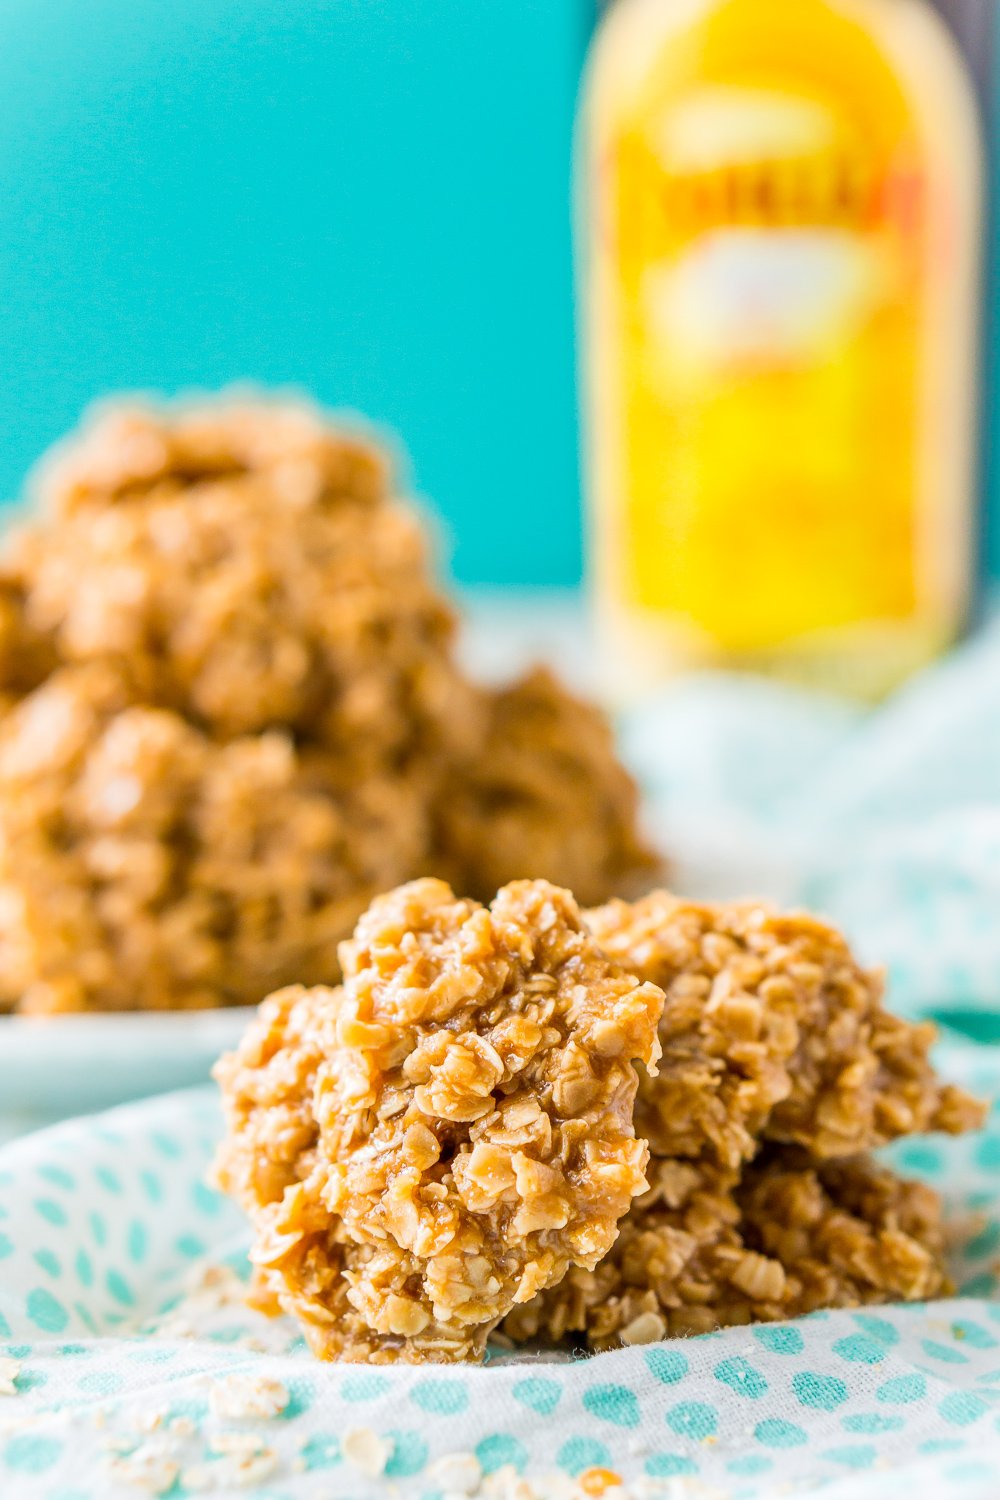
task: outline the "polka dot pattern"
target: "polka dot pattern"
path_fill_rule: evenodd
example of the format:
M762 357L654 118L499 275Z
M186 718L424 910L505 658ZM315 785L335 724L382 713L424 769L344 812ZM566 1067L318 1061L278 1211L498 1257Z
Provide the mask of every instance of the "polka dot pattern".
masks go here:
M759 1344L770 1353L793 1356L801 1353L804 1347L803 1335L798 1328L790 1325L776 1327L766 1326L755 1327L752 1331Z
M38 1435L25 1434L13 1437L7 1443L3 1451L3 1460L8 1470L13 1474L37 1475L49 1471L56 1464L61 1452L61 1444L54 1439Z
M768 1383L762 1373L741 1356L722 1360L714 1369L715 1378L723 1383L739 1395L751 1400L757 1400L763 1397L768 1388Z
M424 1411L436 1415L453 1416L464 1412L468 1404L468 1395L464 1382L454 1379L424 1381L411 1392L411 1400Z
M414 1430L397 1431L391 1429L386 1435L392 1444L392 1452L385 1466L385 1474L387 1478L407 1478L420 1473L426 1465L428 1457L427 1445L420 1433Z
M611 1453L605 1445L593 1439L584 1437L577 1437L571 1439L562 1445L557 1454L557 1463L560 1468L573 1477L584 1470L594 1467L608 1467L612 1461Z
M558 1407L562 1392L562 1385L556 1380L545 1378L531 1378L517 1381L512 1388L512 1394L515 1399L542 1416L548 1416Z
M618 1385L593 1386L583 1394L583 1405L592 1416L620 1427L632 1428L638 1426L640 1421L640 1407L635 1395L629 1387Z
M289 1391L285 1409L265 1430L281 1461L259 1500L310 1500L318 1483L353 1495L341 1438L351 1427L371 1427L389 1444L385 1476L405 1500L435 1496L430 1465L455 1446L474 1453L484 1471L581 1473L603 1467L654 1484L689 1481L743 1500L762 1500L780 1488L866 1482L918 1459L946 1494L973 1480L976 1466L1000 1461L1000 1302L957 1300L932 1306L828 1313L791 1324L740 1329L563 1363L511 1362L501 1355L482 1370L319 1366L295 1329L278 1322L273 1352L258 1355L241 1341L260 1328L239 1305L227 1309L198 1345L149 1340L142 1332L148 1320L179 1304L184 1284L206 1259L247 1274L241 1216L201 1182L218 1123L211 1097L200 1094L117 1111L99 1131L74 1125L5 1149L0 1190L0 1352L19 1359L16 1400L35 1415L29 1431L0 1435L0 1491L30 1500L105 1500L99 1476L105 1448L87 1424L100 1406L106 1432L134 1432L133 1415L152 1400L203 1431L211 1427L210 1387L229 1372L267 1368ZM982 1141L934 1143L914 1164L970 1184L962 1208L981 1217L963 1253L962 1283L988 1276L1000 1242L1000 1212L990 1219L1000 1171L991 1167L992 1189L977 1175ZM80 1418L68 1439L64 1413Z
M680 1455L663 1453L655 1455L647 1460L645 1466L646 1474L654 1478L669 1478L697 1474L698 1470L697 1465L694 1460Z
M802 1406L823 1411L833 1411L848 1400L848 1388L845 1382L838 1377L820 1374L813 1371L800 1371L793 1377L792 1388L797 1399Z
M758 1423L754 1430L754 1436L759 1442L768 1447L779 1448L788 1448L797 1447L807 1442L807 1433L798 1425L781 1418L768 1418Z
M666 1420L670 1428L678 1435L701 1441L714 1437L718 1424L718 1414L714 1405L699 1401L683 1403L672 1408L666 1414Z

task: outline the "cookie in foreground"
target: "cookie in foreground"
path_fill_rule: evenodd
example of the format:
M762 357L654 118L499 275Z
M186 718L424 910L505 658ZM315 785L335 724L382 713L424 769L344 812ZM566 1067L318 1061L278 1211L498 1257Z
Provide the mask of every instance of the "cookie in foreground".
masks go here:
M949 1293L940 1200L923 1184L905 1181L866 1157L814 1165L780 1148L771 1148L736 1180L715 1165L665 1159L649 1164L650 1191L634 1204L609 1255L593 1272L572 1268L560 1284L509 1315L502 1328L515 1342L580 1340L597 1349L652 1342L671 1336L701 1334L723 1326L789 1320L820 1309L925 1300Z
M636 1126L656 1157L710 1158L731 1169L755 1156L762 1139L797 1146L819 1161L859 1155L902 1136L923 1131L963 1132L981 1125L985 1113L977 1101L938 1078L929 1059L936 1028L899 1019L883 1006L884 976L859 964L840 931L805 912L781 912L759 901L700 905L658 890L636 902L614 901L585 915L590 930L608 954L638 976L663 988L667 997L660 1025L662 1062L656 1079L641 1081Z
M252 1255L283 1308L301 1317L312 1346L323 1357L352 1357L354 1340L336 1321L337 1298L346 1300L383 1351L419 1359L467 1359L481 1356L489 1332L512 1307L559 1281L571 1265L595 1267L606 1253L633 1198L645 1190L645 1144L632 1131L637 1059L655 1070L662 992L609 960L588 933L570 893L536 880L502 888L489 907L455 897L446 883L428 878L376 899L341 952L343 988L294 991L268 1000L240 1050L218 1066L230 1130L219 1161L218 1181L247 1208L258 1234Z
M963 1130L983 1119L979 1104L937 1079L927 1055L933 1031L898 1020L883 1009L879 980L858 967L840 935L809 916L777 914L761 906L692 907L665 894L582 914L569 893L539 880L506 885L488 907L456 897L444 882L426 878L376 898L340 951L343 986L287 989L268 999L238 1052L218 1065L229 1125L217 1179L250 1213L261 1294L301 1319L313 1349L325 1358L436 1360L478 1359L494 1326L515 1342L582 1340L599 1349L750 1321L774 1321L826 1307L929 1298L947 1289L939 1204L928 1188L902 1183L865 1154L883 1141L924 1128Z

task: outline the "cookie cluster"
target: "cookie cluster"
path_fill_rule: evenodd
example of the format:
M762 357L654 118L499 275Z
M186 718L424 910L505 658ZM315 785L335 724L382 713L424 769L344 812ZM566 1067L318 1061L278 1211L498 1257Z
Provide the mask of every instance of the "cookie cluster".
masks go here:
M839 933L806 915L782 915L760 905L694 906L663 893L583 912L569 892L539 880L509 883L486 905L456 896L443 881L423 879L376 899L341 950L342 986L286 989L267 1000L239 1049L218 1065L229 1129L217 1166L217 1182L244 1206L254 1226L259 1295L299 1318L313 1348L324 1359L440 1361L479 1358L493 1330L508 1342L605 1348L738 1323L784 1319L820 1308L932 1297L947 1285L939 1204L930 1190L899 1181L867 1153L916 1130L961 1132L982 1123L979 1104L936 1077L928 1057L934 1030L897 1020L883 1007L881 978L859 967Z
M978 1127L984 1112L967 1094L937 1079L929 1058L935 1028L902 1021L883 1007L883 975L860 967L840 932L813 917L752 903L697 905L659 891L631 904L620 900L586 914L587 927L608 956L665 994L659 1030L662 1057L658 1073L640 1080L635 1117L636 1131L649 1140L648 1190L635 1201L610 1254L593 1273L575 1267L555 1289L509 1315L504 1330L514 1339L580 1337L596 1349L754 1321L776 1321L828 1307L928 1298L942 1293L947 1282L939 1203L929 1188L899 1180L868 1153L902 1136L929 1131L957 1134Z
M38 1013L96 1009L183 1008L252 1003L283 983L337 981L337 947L376 893L420 874L459 869L469 890L525 873L567 881L592 865L592 899L603 899L651 862L636 833L636 789L615 758L610 732L598 711L571 698L545 673L493 694L468 681L455 660L456 615L435 580L424 522L404 498L387 451L370 438L342 431L304 404L227 399L190 408L108 410L41 466L35 513L8 536L0 577L0 1007ZM516 722L517 761L505 757L510 721Z

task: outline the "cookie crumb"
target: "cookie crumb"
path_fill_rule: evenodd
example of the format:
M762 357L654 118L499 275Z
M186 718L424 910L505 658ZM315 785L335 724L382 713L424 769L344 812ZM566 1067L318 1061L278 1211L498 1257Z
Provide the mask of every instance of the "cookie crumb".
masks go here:
M341 1450L345 1459L371 1478L381 1477L393 1452L393 1443L380 1437L370 1429L362 1427L349 1428L342 1439Z
M209 1396L209 1404L212 1415L221 1420L269 1420L277 1417L289 1404L290 1396L287 1387L279 1381L258 1375L234 1373L213 1384Z
M270 1478L277 1470L279 1461L277 1452L252 1433L222 1433L209 1438L206 1446L218 1462L212 1468L218 1472L212 1475L231 1487L248 1488Z
M150 1442L141 1445L129 1453L116 1456L109 1460L108 1469L111 1477L117 1481L137 1487L157 1496L166 1494L174 1485L180 1472L180 1466L168 1448L161 1442Z
M473 1453L457 1452L444 1455L429 1466L427 1476L433 1487L450 1495L473 1496L478 1493L482 1477L481 1465Z
M165 1425L166 1415L165 1411L153 1409L136 1413L134 1417L134 1424L136 1431L148 1435L153 1434Z

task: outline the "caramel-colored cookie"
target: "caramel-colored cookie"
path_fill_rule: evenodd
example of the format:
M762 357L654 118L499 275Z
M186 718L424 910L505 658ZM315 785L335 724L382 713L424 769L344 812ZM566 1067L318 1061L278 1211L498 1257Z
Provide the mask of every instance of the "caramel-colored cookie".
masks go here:
M445 779L436 809L436 872L448 875L455 889L487 902L504 883L521 878L542 878L569 889L585 905L646 888L660 865L638 834L638 790L617 757L610 723L597 708L572 696L549 671L538 668L510 686L482 695L487 727L484 742Z
M235 390L213 399L163 408L126 402L94 408L81 427L47 453L35 477L36 497L45 514L56 519L133 500L165 486L179 488L233 476L268 476L290 502L303 504L376 503L388 495L392 474L386 453L370 439L330 424L320 409L305 401L243 394Z
M36 1013L95 1009L182 1008L255 1003L271 985L338 973L336 949L374 893L410 872L425 841L421 798L407 779L373 776L344 785L337 762L325 752L299 750L288 735L277 731L218 744L172 711L135 704L128 679L104 664L64 668L10 710L0 724L0 1006Z
M571 699L544 673L493 700L464 678L454 654L455 616L432 577L426 525L398 495L393 464L374 440L336 427L307 403L229 395L199 404L104 409L45 460L37 483L38 507L8 534L0 575L0 723L10 717L0 775L0 1008L33 1011L208 1006L254 1001L285 981L337 983L337 946L374 894L419 875L458 872L488 899L508 876L555 874L578 882L589 901L603 898L647 860L634 829L635 789L614 758L609 730L597 712ZM102 706L90 701L100 674L114 685Z
M0 569L0 716L22 696L43 682L59 663L54 645L43 633L33 629L28 619L24 587L14 578Z
M914 1131L939 1130L958 1133L981 1124L983 1108L957 1088L939 1082L928 1058L936 1030L901 1020L882 1008L883 977L858 965L840 932L805 913L782 914L756 902L698 906L659 891L631 905L617 900L586 915L589 928L610 957L665 991L667 999L659 1029L663 1058L657 1078L641 1082L636 1130L648 1138L654 1156L699 1158L704 1152L731 1169L755 1154L759 1137L801 1146L816 1160L852 1156Z
M370 1329L350 1301L350 1272L355 1263L377 1276L370 1248L353 1245L314 1189L323 1168L314 1103L317 1071L335 1040L335 1007L318 1009L309 990L291 986L266 999L237 1051L221 1059L216 1069L229 1127L215 1165L215 1183L242 1205L255 1225L253 1301L267 1312L286 1311L297 1318L319 1358L375 1363L436 1358L433 1332L415 1347L392 1335L384 1337ZM399 1254L391 1257L397 1278L406 1274Z
M633 1137L634 1059L654 1067L661 991L630 976L605 957L586 932L572 896L543 882L518 882L502 890L488 908L455 897L444 882L422 879L376 900L341 951L344 988L295 992L269 1000L239 1053L219 1068L230 1122L221 1180L245 1203L261 1232L258 1204L294 1203L292 1218L282 1210L279 1258L267 1244L254 1250L283 1306L315 1325L315 1273L306 1288L298 1278L289 1235L325 1233L337 1250L350 1304L373 1333L396 1343L404 1357L455 1359L481 1355L488 1332L509 1309L559 1280L571 1264L593 1267L607 1251L633 1197L644 1190L645 1144ZM345 1237L354 1247L346 1264L340 1247ZM331 1353L329 1342L313 1339L319 1353ZM264 1236L275 1239L272 1212Z
M391 497L389 465L376 447L326 426L307 406L254 405L210 404L192 411L111 412L61 448L42 485L45 517L14 532L8 543L8 570L24 597L27 622L67 661L126 663L147 704L172 708L214 736L228 738L278 727L322 744L369 771L380 756L382 769L422 749L465 742L476 704L451 659L455 619L431 577L425 531L415 510Z
M573 1267L561 1283L508 1315L502 1329L516 1341L582 1339L595 1349L655 1341L668 1336L703 1333L722 1326L788 1320L821 1308L922 1300L948 1292L940 1202L925 1185L903 1181L865 1158L813 1166L776 1147L771 1157L747 1167L738 1183L717 1167L693 1162L653 1162L648 1169L651 1190L633 1205L610 1254L593 1272Z

